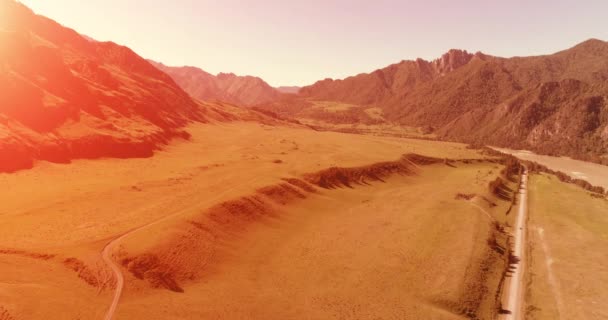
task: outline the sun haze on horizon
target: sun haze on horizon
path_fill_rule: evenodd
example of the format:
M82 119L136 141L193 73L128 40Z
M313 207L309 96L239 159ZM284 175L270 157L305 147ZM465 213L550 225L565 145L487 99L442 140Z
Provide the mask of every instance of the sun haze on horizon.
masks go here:
M143 7L140 1L126 0L94 0L86 1L68 0L44 1L22 0L35 11L100 41L112 41L128 46L144 57L173 66L189 65L199 67L211 73L232 72L237 74L258 76L274 86L289 85L308 85L325 78L342 78L364 72L368 72L405 59L433 59L452 48L463 49L501 56L521 56L553 53L590 38L608 39L608 20L604 17L608 9L608 1L581 1L576 7L566 1L516 1L502 3L474 0L456 2L446 1L397 1L383 0L372 3L365 1L321 1L299 2L272 0L254 1L229 0L218 3L211 1L178 0L170 2L150 0Z

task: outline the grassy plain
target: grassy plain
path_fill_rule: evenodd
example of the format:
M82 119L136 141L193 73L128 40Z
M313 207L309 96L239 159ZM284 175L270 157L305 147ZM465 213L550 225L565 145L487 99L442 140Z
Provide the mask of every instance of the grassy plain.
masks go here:
M283 183L283 178L300 178L306 174L333 167L355 167L399 159L402 154L415 153L437 158L482 159L481 155L462 144L326 132L242 122L229 124L193 125L191 141L177 141L150 158L81 160L66 164L39 162L33 169L0 176L0 183L6 187L0 198L0 309L15 319L102 319L110 303L115 286L113 274L100 257L105 244L133 229L156 222L124 238L113 254L125 277L125 288L115 319L192 319L204 316L220 318L267 318L275 315L287 318L339 318L376 316L395 319L407 316L426 319L427 310L437 319L457 319L471 312L492 314L493 301L475 296L496 285L496 268L480 273L490 263L497 263L485 242L492 225L488 215L501 216L507 203L492 207L479 197L470 201L455 199L457 192L487 196L487 183L496 176L501 167L496 163L481 162L412 166L412 174L391 176L371 183L333 189L314 188L311 192L296 188L281 197L281 190L263 188ZM262 219L241 219L251 208L241 206L245 198L259 201ZM222 224L222 231L203 230L210 219ZM228 203L237 204L236 210L217 211Z
M605 254L608 250L608 200L594 197L589 193L573 185L560 182L556 177L544 175L533 175L530 180L529 226L529 270L527 278L527 288L525 300L527 304L526 319L608 319L608 310L603 307L608 296L608 258Z

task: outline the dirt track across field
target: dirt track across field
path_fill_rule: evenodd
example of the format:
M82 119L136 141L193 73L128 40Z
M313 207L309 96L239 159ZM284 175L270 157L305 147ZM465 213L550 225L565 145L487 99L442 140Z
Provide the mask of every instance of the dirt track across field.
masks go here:
M527 181L528 177L527 171L523 173L519 194L520 194L517 220L513 231L514 243L512 254L516 259L516 265L510 277L506 293L506 307L507 313L505 313L503 319L508 320L518 320L522 319L523 294L525 265L525 253L524 255L525 242L527 211Z

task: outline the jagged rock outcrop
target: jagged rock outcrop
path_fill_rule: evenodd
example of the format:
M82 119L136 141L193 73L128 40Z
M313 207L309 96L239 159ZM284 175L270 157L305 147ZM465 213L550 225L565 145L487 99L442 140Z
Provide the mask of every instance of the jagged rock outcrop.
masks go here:
M437 72L442 75L453 71L467 64L475 56L469 53L465 50L451 49L440 58L431 62Z

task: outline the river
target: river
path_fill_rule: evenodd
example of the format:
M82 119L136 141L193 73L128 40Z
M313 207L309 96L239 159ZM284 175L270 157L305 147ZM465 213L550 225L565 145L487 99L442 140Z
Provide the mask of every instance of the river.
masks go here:
M598 164L579 160L572 159L567 157L559 157L540 155L524 150L514 150L499 148L493 148L496 150L505 153L511 154L520 159L536 162L556 171L560 171L571 176L573 178L585 180L595 186L601 186L608 190L608 166Z

